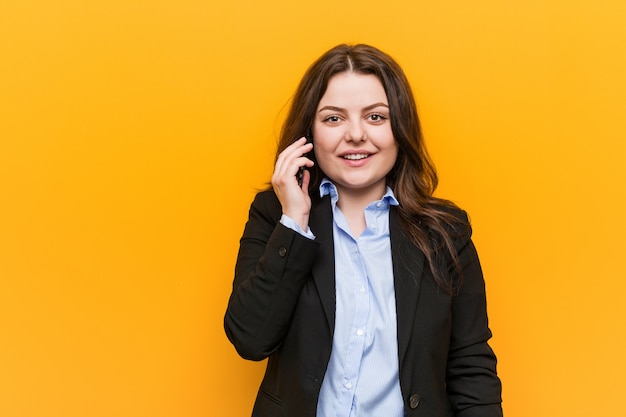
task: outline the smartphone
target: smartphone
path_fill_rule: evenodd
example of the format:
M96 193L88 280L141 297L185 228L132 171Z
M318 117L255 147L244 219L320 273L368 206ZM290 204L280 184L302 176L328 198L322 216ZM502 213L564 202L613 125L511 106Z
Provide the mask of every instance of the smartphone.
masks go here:
M303 180L304 174L305 166L301 166L303 167L300 167L296 175L297 181L299 186L302 187ZM312 143L312 136L311 132L309 132L305 135L306 141L306 143ZM305 156L309 156L308 152Z

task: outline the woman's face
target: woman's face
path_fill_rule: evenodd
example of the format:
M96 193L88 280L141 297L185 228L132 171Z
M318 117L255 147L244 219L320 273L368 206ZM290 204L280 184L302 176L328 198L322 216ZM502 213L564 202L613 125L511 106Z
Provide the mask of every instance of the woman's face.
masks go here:
M349 72L344 72L331 77L326 90L317 107L313 129L313 137L315 157L319 166L337 187L339 194L356 192L369 195L374 200L382 197L386 188L386 176L395 164L398 152L398 146L392 133L388 101L382 84L376 76Z

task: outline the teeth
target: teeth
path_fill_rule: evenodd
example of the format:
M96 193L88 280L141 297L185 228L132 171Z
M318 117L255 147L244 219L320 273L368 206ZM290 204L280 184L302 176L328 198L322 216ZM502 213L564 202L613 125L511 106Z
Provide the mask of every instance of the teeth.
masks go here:
M343 156L344 159L353 160L358 160L366 158L370 155L367 154L350 154Z

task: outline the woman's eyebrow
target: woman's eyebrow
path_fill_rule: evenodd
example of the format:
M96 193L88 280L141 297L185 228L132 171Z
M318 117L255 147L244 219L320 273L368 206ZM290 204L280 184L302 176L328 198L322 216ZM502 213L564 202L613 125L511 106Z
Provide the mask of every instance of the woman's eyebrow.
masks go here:
M389 108L388 104L382 102L378 102L378 103L373 104L365 107L363 110L368 111L378 107L384 107Z
M385 107L389 108L388 104L382 102L378 102L367 106L363 108L364 111L368 111L378 107ZM334 106L332 106L328 105L330 106L325 106L319 109L318 113L323 111L326 110L336 111L340 112L345 111L345 109L340 107Z

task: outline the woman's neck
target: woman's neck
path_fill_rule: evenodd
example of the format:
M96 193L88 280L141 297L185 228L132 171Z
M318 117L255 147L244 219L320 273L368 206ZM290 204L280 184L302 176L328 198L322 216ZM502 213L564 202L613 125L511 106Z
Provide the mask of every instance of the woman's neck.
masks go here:
M337 187L338 197L337 205L340 209L345 217L355 238L358 238L365 229L366 225L365 214L364 210L369 204L382 198L386 190L386 184L382 182L382 186L378 185L369 189L352 189L341 187Z

